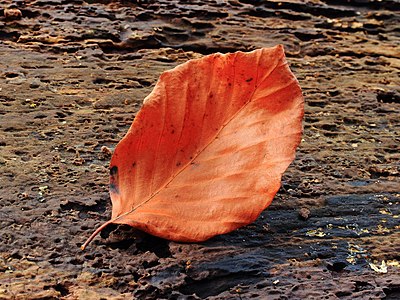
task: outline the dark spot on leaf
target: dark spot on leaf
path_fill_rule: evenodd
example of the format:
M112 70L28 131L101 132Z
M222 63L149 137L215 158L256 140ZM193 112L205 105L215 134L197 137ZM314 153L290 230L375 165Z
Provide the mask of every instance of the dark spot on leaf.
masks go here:
M119 193L118 182L118 167L116 166L114 166L110 168L110 183L109 187L111 192L114 193Z
M114 193L119 194L119 190L116 184L112 183L111 182L109 186L110 192Z
M246 82L250 82L254 79L252 78L250 78L246 80Z
M110 168L110 176L115 177L118 173L118 167L116 166L114 166Z

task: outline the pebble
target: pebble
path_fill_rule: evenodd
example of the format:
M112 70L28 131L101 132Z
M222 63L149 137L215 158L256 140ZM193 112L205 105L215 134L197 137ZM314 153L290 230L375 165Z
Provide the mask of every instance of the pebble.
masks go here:
M304 220L307 220L310 216L310 210L306 208L301 208L298 213L299 213L300 218Z
M42 82L38 79L34 79L30 84L30 88L36 88L40 87L41 83Z

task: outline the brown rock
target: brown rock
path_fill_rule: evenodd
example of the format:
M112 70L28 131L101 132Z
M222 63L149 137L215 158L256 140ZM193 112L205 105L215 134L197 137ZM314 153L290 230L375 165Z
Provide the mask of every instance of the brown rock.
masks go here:
M22 13L19 9L15 8L8 8L4 9L4 16L6 20L14 20L21 19L22 17Z
M310 210L306 208L301 208L298 213L299 213L299 217L304 220L307 220L309 218L310 214Z

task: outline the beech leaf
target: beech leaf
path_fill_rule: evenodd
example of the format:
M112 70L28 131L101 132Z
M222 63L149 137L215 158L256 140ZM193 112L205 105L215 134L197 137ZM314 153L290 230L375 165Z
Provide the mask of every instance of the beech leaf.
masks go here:
M85 243L82 249L108 224L127 224L156 236L175 241L193 242L204 241L216 235L226 233L253 222L270 203L280 187L282 175L294 158L296 149L301 139L304 102L299 84L287 65L282 45L271 48L265 48L246 53L242 52L223 54L218 53L192 60L163 73L153 90L145 99L143 105L126 135L117 145L110 163L110 194L113 206L111 220L99 227Z

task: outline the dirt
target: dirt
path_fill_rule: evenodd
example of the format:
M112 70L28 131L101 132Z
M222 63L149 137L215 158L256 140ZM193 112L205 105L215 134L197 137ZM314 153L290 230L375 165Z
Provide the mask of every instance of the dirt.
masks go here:
M259 1L255 0L205 1L126 1L2 0L0 15L0 299L387 299L400 299L400 78L400 38L399 34L400 4L397 0L357 0ZM95 228L110 217L111 205L108 193L108 164L112 150L128 129L145 96L150 92L161 72L189 59L216 52L244 51L284 44L291 68L298 78L306 99L304 134L296 159L285 174L281 188L273 203L254 224L198 244L175 243L153 237L122 226L110 227L83 252L79 248Z

